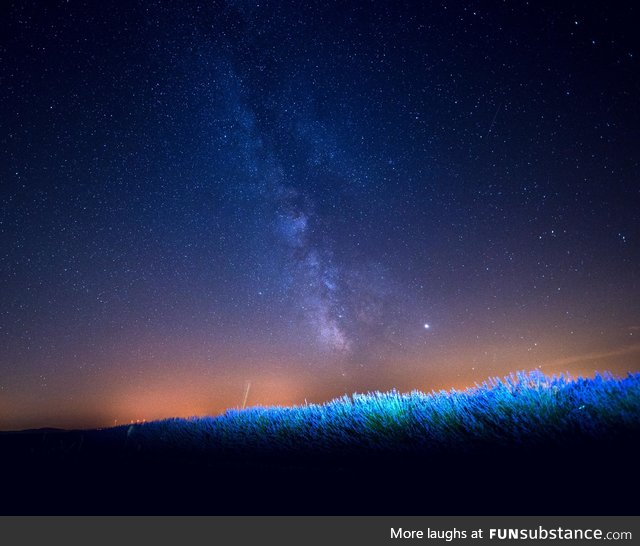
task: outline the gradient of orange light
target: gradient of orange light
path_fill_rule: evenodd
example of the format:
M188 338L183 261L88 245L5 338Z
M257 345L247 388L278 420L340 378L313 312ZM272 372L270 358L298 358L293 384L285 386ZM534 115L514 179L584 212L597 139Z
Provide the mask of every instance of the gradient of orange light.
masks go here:
M139 420L150 420L174 417L184 417L220 414L227 409L242 407L247 381L251 385L248 395L247 405L289 405L298 403L303 400L310 387L305 379L299 376L273 374L268 372L263 374L254 374L250 379L246 373L212 377L202 380L167 377L155 380L149 385L142 387L138 385L126 386L114 393L110 405L113 420L122 423Z
M162 366L137 376L105 376L90 384L78 386L75 392L36 397L0 398L0 430L45 427L75 428L104 427L146 420L220 414L227 409L242 407L247 381L251 383L246 406L265 405L297 405L306 401L317 403L355 392L384 391L394 388L402 392L414 390L431 391L469 388L491 377L501 377L516 371L538 369L547 374L569 373L573 376L590 376L597 370L622 375L640 369L640 344L632 344L601 350L572 353L559 343L531 351L523 346L506 344L484 348L481 353L473 346L444 351L429 358L416 357L384 364L375 371L365 368L342 375L323 369L297 369L296 363L266 363L261 371L230 365L225 372L214 373L188 362Z

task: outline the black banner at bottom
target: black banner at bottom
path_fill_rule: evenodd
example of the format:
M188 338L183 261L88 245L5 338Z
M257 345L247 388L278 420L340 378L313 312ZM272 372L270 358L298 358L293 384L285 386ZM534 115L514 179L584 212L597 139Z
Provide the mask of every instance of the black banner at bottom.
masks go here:
M235 516L159 517L46 517L24 516L20 517L0 517L0 540L6 544L35 545L56 544L94 546L105 544L124 545L140 544L189 546L194 545L247 545L276 544L280 546L297 545L384 545L453 544L457 545L533 543L564 544L578 544L606 542L636 543L640 538L640 516L565 516L406 516Z

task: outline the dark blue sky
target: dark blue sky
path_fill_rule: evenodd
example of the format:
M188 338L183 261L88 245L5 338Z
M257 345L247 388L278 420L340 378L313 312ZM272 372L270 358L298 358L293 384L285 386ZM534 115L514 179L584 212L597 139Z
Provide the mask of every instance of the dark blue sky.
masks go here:
M640 324L638 143L640 139L638 9L631 3L555 2L74 2L11 2L3 6L0 27L0 427L97 425L177 414L215 412L240 404L250 383L249 403L300 403L368 389L456 387L522 369L577 373L638 371Z

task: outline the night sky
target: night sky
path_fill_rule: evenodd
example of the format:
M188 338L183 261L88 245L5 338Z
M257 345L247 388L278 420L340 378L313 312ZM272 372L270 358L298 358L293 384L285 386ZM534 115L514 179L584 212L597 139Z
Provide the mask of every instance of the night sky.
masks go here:
M329 2L71 2L8 2L0 12L0 428L103 426L163 417L218 413L231 406L320 402L351 392L468 387L489 377L538 368L547 373L592 374L596 369L621 374L640 370L640 133L639 10L632 2Z

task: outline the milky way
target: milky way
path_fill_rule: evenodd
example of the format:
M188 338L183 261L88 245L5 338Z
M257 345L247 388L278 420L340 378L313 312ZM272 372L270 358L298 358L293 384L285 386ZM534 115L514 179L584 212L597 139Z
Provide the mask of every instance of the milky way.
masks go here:
M234 151L238 173L238 185L227 189L232 194L239 194L243 198L234 205L247 222L254 222L259 228L254 237L263 252L251 267L266 268L268 278L259 278L254 289L259 296L266 296L271 291L287 309L279 318L281 322L291 325L297 334L307 341L307 359L317 354L324 363L338 362L343 364L363 350L360 340L364 337L370 346L384 340L370 334L372 327L385 321L390 316L383 316L383 308L390 314L393 279L379 273L383 267L380 262L344 263L335 256L332 223L340 213L340 207L334 204L328 214L317 211L317 193L325 191L322 180L338 177L347 188L354 183L354 170L365 171L352 160L351 171L346 176L337 138L329 138L329 128L304 110L290 115L278 102L267 114L280 120L278 132L296 136L294 143L303 159L302 163L291 167L278 158L281 136L260 128L256 115L247 105L251 99L243 91L246 87L232 68L232 62L225 61L226 72L221 79L230 81L226 85L226 110L232 113L228 122L231 131L240 136Z

